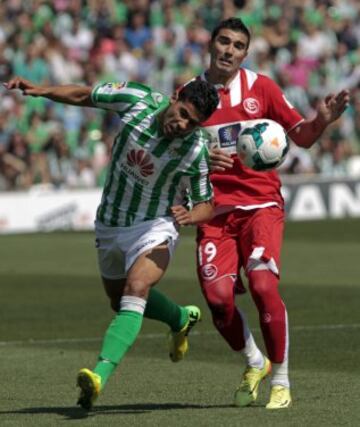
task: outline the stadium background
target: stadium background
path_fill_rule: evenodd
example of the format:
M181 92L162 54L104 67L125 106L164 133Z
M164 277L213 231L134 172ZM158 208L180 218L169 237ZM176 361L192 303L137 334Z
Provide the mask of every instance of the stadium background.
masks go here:
M269 384L262 386L257 407L240 410L230 405L244 365L216 333L196 282L194 259L194 229L185 228L172 264L160 287L180 303L196 303L203 309L203 321L191 339L191 353L183 363L174 365L168 361L164 336L167 328L152 321L145 321L139 339L99 400L95 412L85 415L75 404L77 394L74 379L80 366L93 366L103 332L112 316L99 281L92 232L67 232L3 235L7 225L3 213L11 205L9 215L24 223L33 215L38 214L38 222L26 231L80 228L73 226L79 194L97 201L100 195L112 140L117 127L116 117L97 110L61 106L36 98L22 98L18 92L0 92L0 348L0 426L57 426L69 421L80 426L151 426L158 425L187 426L191 423L200 426L360 426L359 392L360 266L358 261L360 224L358 219L287 222L282 259L281 291L287 305L290 323L290 367L294 404L292 410L273 413L263 410L268 398ZM250 53L245 65L275 78L291 100L303 114L310 116L319 97L347 86L352 92L352 102L342 119L332 126L310 152L293 148L282 171L289 218L300 220L360 216L359 162L360 130L359 50L360 32L360 3L355 0L313 1L309 0L199 1L111 1L31 1L10 0L0 2L0 80L6 81L16 73L40 83L63 84L71 82L93 84L98 81L131 79L143 81L168 93L202 69L207 60L207 43L212 26L222 17L241 16L251 28L253 36ZM248 316L257 340L261 342L256 313L248 293L238 301ZM94 215L87 213L90 225Z
M239 15L251 29L252 39L249 54L244 66L274 78L281 86L289 100L307 117L311 117L319 97L348 87L352 94L352 103L340 120L328 129L311 151L293 148L281 172L288 174L318 174L331 177L342 177L359 173L360 126L360 6L357 0L276 0L178 1L174 0L152 1L148 0L118 1L114 0L72 1L11 0L0 3L0 81L7 81L12 75L20 75L41 84L59 84L76 83L92 85L100 81L137 80L153 86L167 94L203 69L208 62L207 46L212 28L219 19ZM103 184L112 141L117 129L117 117L103 111L59 105L40 98L24 98L17 92L7 92L2 87L0 110L0 190L27 189L36 184L49 184L56 187L89 188Z

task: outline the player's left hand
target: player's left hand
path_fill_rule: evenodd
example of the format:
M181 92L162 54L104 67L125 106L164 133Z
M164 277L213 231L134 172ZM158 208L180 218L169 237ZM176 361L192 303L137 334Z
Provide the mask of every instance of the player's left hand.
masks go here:
M192 218L191 211L188 211L184 206L180 205L176 205L171 207L171 213L178 225L190 225L193 223Z
M222 172L233 167L233 160L229 154L218 148L215 148L210 150L210 168L212 172Z
M43 87L35 84L28 80L24 78L16 76L11 79L7 82L3 83L4 87L5 87L9 90L18 89L22 91L23 95L39 96L43 95Z
M350 92L347 90L343 90L336 94L329 94L325 99L321 101L318 107L318 116L324 123L329 124L338 119L345 110L349 104L350 100Z

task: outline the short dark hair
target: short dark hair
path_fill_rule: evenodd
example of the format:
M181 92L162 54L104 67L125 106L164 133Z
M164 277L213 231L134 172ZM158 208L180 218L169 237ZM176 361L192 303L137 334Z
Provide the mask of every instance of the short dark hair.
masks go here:
M221 29L229 29L233 31L240 32L246 35L248 39L247 48L249 47L251 35L249 30L248 28L240 18L237 18L233 17L222 21L213 29L211 36L211 43L216 37Z
M205 120L211 116L216 109L219 102L218 94L216 88L210 83L204 80L196 79L191 81L180 89L178 93L178 100L183 101L188 101L193 104L199 113L203 116Z

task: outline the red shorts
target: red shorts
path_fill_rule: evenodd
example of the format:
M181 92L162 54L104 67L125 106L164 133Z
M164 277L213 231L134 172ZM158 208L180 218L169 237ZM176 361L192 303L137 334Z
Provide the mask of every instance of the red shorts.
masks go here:
M280 256L283 236L284 220L284 211L276 206L247 211L239 209L217 216L210 222L198 227L197 243L198 247L197 256L197 266L199 279L202 284L219 279L225 276L239 277L241 266L246 271L250 270L260 263L279 276Z

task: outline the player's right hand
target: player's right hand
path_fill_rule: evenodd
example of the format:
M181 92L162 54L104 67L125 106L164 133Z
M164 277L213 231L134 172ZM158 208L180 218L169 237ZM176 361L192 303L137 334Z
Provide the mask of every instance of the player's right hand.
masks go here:
M21 77L14 77L6 83L4 83L4 85L7 89L11 90L13 89L17 89L21 90L24 95L39 96L41 95L41 87L33 84L33 83Z
M170 208L171 210L172 215L178 225L183 225L181 226L187 225L191 225L193 224L191 211L188 211L184 206L180 205L175 205Z
M209 154L210 158L210 168L212 172L221 172L226 170L227 169L231 169L233 166L233 162L234 162L230 155L218 148L213 148L215 149L211 149Z

